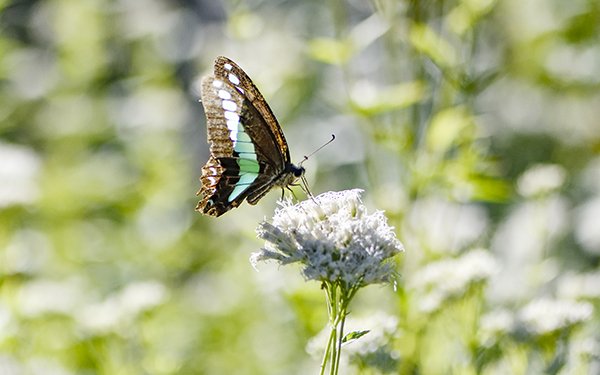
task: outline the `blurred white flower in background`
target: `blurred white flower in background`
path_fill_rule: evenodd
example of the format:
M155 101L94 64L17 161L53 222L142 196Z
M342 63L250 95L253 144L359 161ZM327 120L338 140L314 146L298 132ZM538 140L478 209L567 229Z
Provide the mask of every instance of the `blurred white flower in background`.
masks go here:
M500 264L500 271L491 281L488 295L495 303L511 303L533 298L540 286L545 284L557 276L558 270L555 263L547 260L548 252L568 233L569 225L569 201L555 193L542 200L528 201L518 204L499 225L493 236L490 249Z
M19 274L34 275L47 265L52 251L52 245L50 240L44 232L30 229L23 229L14 233L12 237L6 246L3 256L3 263L0 267L1 272L8 274Z
M76 374L62 365L60 360L51 355L26 356L28 357L24 360L16 360L18 359L9 355L0 354L0 374L3 375L65 375Z
M67 375L76 374L73 372L69 369L63 366L61 362L55 358L51 357L44 357L41 356L29 358L26 364L24 373L32 375Z
M38 155L31 149L27 147L0 142L0 208L12 205L27 204L35 202L38 196L38 177L41 165L41 161Z
M598 222L598 217L600 217L600 156L588 162L580 177L581 184L589 197L574 210L575 221L574 232L575 238L578 243L585 251L593 256L600 255L600 232Z
M114 294L109 296L101 302L90 304L83 306L76 312L76 318L82 326L92 331L99 332L107 332L117 328L119 324L127 324L135 319L137 315L163 303L168 298L168 290L163 284L157 281L150 280L146 281L132 282L120 291Z
M395 336L397 332L399 322L397 317L379 311L372 314L359 317L348 317L346 324L347 332L367 330L370 331L359 339L346 343L346 354L366 354L374 352L379 348L389 343L389 340ZM329 328L325 327L307 343L306 348L307 353L317 358L321 356L325 347L329 333Z
M18 333L18 326L15 321L15 318L12 312L9 308L9 306L4 303L0 302L0 341L4 341L8 337L13 336ZM3 373L0 369L0 374L4 374Z
M167 88L151 88L143 86L132 85L125 87L128 95L116 94L108 98L107 102L110 118L116 125L120 136L129 141L137 141L138 133L161 132L170 129L177 129L183 127L190 115L190 110L186 104L186 99L178 90Z
M133 319L140 313L148 310L164 302L168 295L168 290L162 283L155 281L142 281L130 283L120 291L109 296L100 302L92 302L96 297L86 292L85 280L74 278L62 281L46 280L33 281L25 284L20 290L19 295L20 311L24 316L37 317L47 314L61 314L74 317L83 327L95 331L105 332L115 328L119 324Z
M487 313L481 317L479 334L481 338L482 343L489 346L497 342L497 340L509 334L513 328L515 319L513 313L506 309L498 309Z
M397 338L399 333L399 321L397 317L383 312L375 312L371 314L358 317L349 317L346 321L346 332L355 332L368 331L367 333L355 340L349 340L344 346L343 356L345 362L368 362L370 367L385 368L392 365L400 358L400 354L393 346L393 340ZM306 344L306 352L314 358L319 358L323 353L329 334L329 328L325 327Z
M348 319L346 325L348 332L354 332L368 329L368 333L356 340L346 343L346 353L351 356L354 355L367 355L376 352L386 345L389 345L391 340L397 335L399 327L399 321L397 316L391 315L382 312L378 312L367 316ZM399 357L399 353L393 350L390 354L394 357Z
M19 307L22 314L28 317L37 317L45 314L54 313L70 315L75 308L86 299L86 290L85 281L80 278L74 277L66 280L57 280L39 279L25 283L19 291L18 296Z
M592 255L596 256L600 255L600 227L598 218L600 217L600 196L590 199L575 210L575 224L574 233L577 241L585 251Z
M517 189L520 194L526 197L533 197L548 194L561 188L565 182L566 176L566 172L563 167L553 164L538 164L526 170L519 178L517 182Z
M517 324L531 334L542 336L546 334L550 334L560 330L569 329L592 318L593 311L593 307L590 303L584 302L577 302L565 300L558 300L542 298L531 302L524 307L518 312L517 319Z
M471 245L484 234L488 224L487 214L483 208L474 204L461 204L449 202L438 198L427 198L419 200L412 204L403 227L403 239L408 248L423 249L428 252L439 253L449 252L447 253L455 254Z
M600 272L594 272L590 273L569 273L562 276L559 281L557 289L558 296L562 298L575 300L583 298L596 299L600 299Z
M600 343L597 338L588 336L586 337L579 337L573 340L570 345L569 355L569 359L566 361L565 374L578 374L577 369L581 374L581 368L589 368L588 374L600 374Z
M0 353L0 374L12 375L13 374L20 374L24 373L23 364L19 361L14 357L10 355Z
M423 312L431 312L436 310L447 300L453 298L458 297L467 292L468 288L474 284L488 279L498 271L498 265L495 259L488 251L481 249L477 249L469 252L456 259L447 259L430 263L421 269L416 271L408 283L409 288L416 290L416 294L420 300L419 307Z
M12 88L11 93L26 100L31 100L46 97L50 91L54 88L59 80L56 58L47 48L24 48L6 55L6 51L3 57L6 64L4 68L8 74L8 81Z

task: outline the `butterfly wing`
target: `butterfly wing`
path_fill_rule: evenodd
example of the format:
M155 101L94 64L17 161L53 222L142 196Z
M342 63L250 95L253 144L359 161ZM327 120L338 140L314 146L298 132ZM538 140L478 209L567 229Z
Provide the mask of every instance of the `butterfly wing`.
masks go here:
M288 145L284 136L282 129L268 104L262 95L248 76L236 63L224 56L220 56L215 60L214 69L215 77L230 83L248 100L261 116L269 135L273 140L276 149L280 155L282 164L291 163Z
M224 57L220 57L215 61L214 76L205 77L202 81L202 100L207 120L207 132L211 156L202 170L202 186L198 194L202 198L195 209L207 215L219 216L242 203L246 199L253 205L276 183L290 163L289 150L281 129L271 110L248 76L232 61Z

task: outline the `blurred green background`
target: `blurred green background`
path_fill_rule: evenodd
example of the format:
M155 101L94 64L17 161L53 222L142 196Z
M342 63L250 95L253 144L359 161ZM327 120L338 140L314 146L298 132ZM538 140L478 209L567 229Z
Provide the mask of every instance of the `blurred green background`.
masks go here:
M313 193L362 187L368 207L385 210L407 252L398 258L399 286L370 286L353 302L350 326L373 330L347 348L343 374L600 374L600 280L600 3L596 0L307 0L216 1L212 0L0 0L0 374L317 374L320 354L317 335L327 322L324 299L318 283L305 283L294 268L263 264L256 273L247 260L261 246L253 231L263 218L271 216L280 192L272 192L253 208L246 204L216 220L194 212L200 169L208 157L203 110L199 102L199 77L211 72L213 58L224 54L240 64L265 95L282 125L296 163L336 133L336 141L304 163Z

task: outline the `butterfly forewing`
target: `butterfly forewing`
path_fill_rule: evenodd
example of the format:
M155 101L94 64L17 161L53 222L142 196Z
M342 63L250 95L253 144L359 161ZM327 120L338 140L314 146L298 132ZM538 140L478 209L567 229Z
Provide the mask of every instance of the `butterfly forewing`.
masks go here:
M245 72L234 62L226 57L220 56L215 60L214 71L216 78L229 82L233 85L251 102L253 106L258 112L268 127L270 133L274 138L277 145L277 149L281 154L283 161L289 163L290 159L289 149L282 130L277 120L265 99Z
M242 203L245 199L253 205L273 186L287 186L294 177L292 171L300 171L291 165L288 147L280 127L268 105L250 79L237 65L227 58L220 57L215 61L214 76L205 77L202 82L202 102L204 106L207 120L207 132L211 155L203 169L201 179L202 187L198 193L202 198L195 209L209 215L219 216Z

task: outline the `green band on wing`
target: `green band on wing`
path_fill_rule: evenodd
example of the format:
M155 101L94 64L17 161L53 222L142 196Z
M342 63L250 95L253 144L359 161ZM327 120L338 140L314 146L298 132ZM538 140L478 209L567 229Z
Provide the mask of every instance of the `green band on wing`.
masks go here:
M246 172L248 173L242 173L239 180L236 184L234 190L230 194L227 201L231 202L237 198L241 194L251 185L258 176L258 173Z
M252 142L251 139L248 134L242 131L240 133L238 130L237 137L237 141L240 142L247 142L251 143Z
M235 121L228 125L230 132L230 138L233 143L233 148L238 156L237 162L239 169L240 177L233 190L228 197L228 201L232 202L248 189L258 176L260 169L255 151L255 148L249 135L244 130L243 123Z
M240 172L257 173L260 171L260 167L257 161L255 160L243 158L240 157L237 161L240 171Z
M238 141L234 143L234 150L239 153L243 153L254 154L255 150L254 146L252 143L248 142L242 142Z

